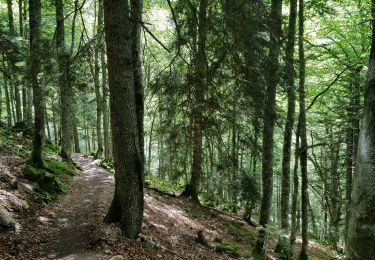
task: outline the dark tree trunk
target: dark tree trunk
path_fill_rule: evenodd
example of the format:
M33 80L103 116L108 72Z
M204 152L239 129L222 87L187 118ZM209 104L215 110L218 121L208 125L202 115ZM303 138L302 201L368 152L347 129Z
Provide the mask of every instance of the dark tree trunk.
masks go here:
M81 153L80 146L79 136L78 133L77 120L75 116L73 118L73 128L74 144L74 149L75 153Z
M42 151L44 132L44 100L43 89L41 85L38 81L38 75L40 72L40 37L41 31L40 27L41 23L41 0L36 0L34 1L29 1L29 13L30 35L30 66L29 77L30 81L33 91L33 101L35 113L35 131L33 143L33 147L31 157L31 161L36 167L43 168L44 164L42 157Z
M286 49L286 76L285 76L287 84L288 104L287 119L285 124L284 137L283 151L282 166L282 178L281 207L281 227L287 234L289 227L289 207L290 185L290 171L291 149L291 144L294 125L295 109L295 101L296 97L295 92L295 84L294 61L294 50L295 42L296 24L297 4L297 0L291 0L290 3L289 26L288 29L288 37Z
M73 91L71 83L70 69L69 60L69 54L65 47L64 17L64 6L62 0L55 0L56 14L56 45L58 52L58 61L60 76L59 82L60 86L61 124L61 153L64 158L69 160L71 155L72 149L72 139L73 135L72 118L72 113Z
M271 213L273 188L273 160L274 130L274 126L276 118L275 106L276 104L276 90L278 83L279 57L280 51L280 40L282 28L282 21L281 17L282 9L282 0L272 0L271 3L270 28L270 43L268 61L266 75L267 87L265 95L264 111L263 118L264 122L263 129L263 138L262 169L262 195L261 200L259 224L266 228L269 222ZM260 255L265 258L267 245L265 231L261 229L255 247L253 251L253 255Z
M374 244L375 238L375 209L374 205L375 197L375 0L372 0L372 41L365 93L364 115L358 144L357 163L357 167L353 182L353 187L349 225L346 251L348 259L370 259L374 257L375 253L375 248Z
M144 160L144 131L143 127L144 113L144 92L143 79L141 59L141 32L142 26L141 24L142 20L143 0L131 0L130 3L131 3L132 29L132 47L134 78L135 100L136 104L137 122L139 137L140 148L142 153L142 160Z
M208 0L200 0L198 19L198 30L197 51L196 55L193 59L194 65L194 107L192 113L193 120L192 135L193 148L191 178L189 184L187 185L183 194L189 197L194 201L199 202L199 197L198 199L200 181L202 173L202 163L203 157L202 150L202 130L204 126L202 110L204 106L205 93L206 89L206 64L205 51L207 28L207 8Z
M292 198L291 217L291 221L290 240L290 244L293 246L295 242L296 238L297 226L297 211L298 205L299 183L299 179L298 172L299 160L300 138L300 118L298 118L297 128L296 133L295 156L294 160L293 179L293 189Z
M144 170L142 154L139 139L134 84L134 76L132 56L132 39L130 31L129 7L127 0L104 0L104 9L105 35L107 50L110 99L110 105L112 129L113 151L115 166L115 191L111 207L105 218L105 222L109 223L116 222L120 222L121 228L125 236L131 239L135 239L141 230L143 218L144 201L143 194Z
M102 80L102 100L103 128L103 132L104 156L105 158L109 158L110 153L109 130L109 120L108 97L108 91L109 93L107 82L107 71L105 59L105 46L104 35L100 41L100 50L101 48L100 57L101 64ZM101 14L102 15L98 15L98 28L99 26L101 31L102 31L104 26L103 15ZM99 0L98 4L99 12L103 12L103 0Z
M299 96L300 124L301 151L300 154L301 176L301 202L302 234L302 248L300 254L300 259L308 259L307 251L308 245L308 187L307 164L307 140L306 123L305 100L305 65L304 42L304 0L299 0L299 33L298 37L299 53Z
M102 98L100 82L99 78L100 74L99 57L99 47L101 46L100 42L100 40L95 48L94 57L94 84L96 100L96 130L97 138L98 150L96 154L99 154L103 149L102 125L102 120L103 102ZM99 9L94 11L97 12L97 30L96 32L97 34L102 30L103 26L103 10L99 4Z
M11 103L9 89L7 80L5 78L4 81L4 87L6 102L7 120L7 124L9 128L12 124L12 120Z

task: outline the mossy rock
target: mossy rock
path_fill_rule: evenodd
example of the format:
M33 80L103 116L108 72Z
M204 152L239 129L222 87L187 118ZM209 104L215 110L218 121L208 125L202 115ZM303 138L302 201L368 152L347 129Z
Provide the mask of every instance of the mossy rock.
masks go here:
M0 211L0 227L5 228L10 228L14 229L16 224L15 220L12 218L5 208L1 208Z
M226 253L231 256L234 257L239 257L239 255L240 255L238 251L241 249L241 246L237 244L228 243L228 242L223 241L217 245L215 249L216 252L222 252Z
M37 181L41 189L42 189L48 192L55 193L66 193L67 190L64 184L59 180L55 174L49 172L44 170L40 170L42 173L42 177Z
M73 167L69 166L65 163L61 161L53 160L47 162L47 167L50 172L52 172L57 175L67 175L74 176L75 174L75 170Z
M23 175L28 179L32 181L36 181L41 178L42 175L41 175L40 171L36 168L29 164L27 164L23 171Z
M39 187L35 190L40 193L45 197L49 200L48 196L44 193L58 194L62 193L66 193L67 189L65 185L59 178L59 174L67 176L67 173L65 165L61 165L53 161L53 164L49 163L45 169L38 169L29 164L25 166L23 173L26 178L37 183ZM59 165L58 167L55 165ZM53 170L49 169L52 168Z

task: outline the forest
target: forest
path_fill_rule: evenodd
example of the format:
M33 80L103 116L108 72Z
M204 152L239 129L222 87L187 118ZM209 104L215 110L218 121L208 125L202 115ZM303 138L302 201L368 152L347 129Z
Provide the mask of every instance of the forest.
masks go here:
M324 259L375 259L375 0L48 0L0 0L0 259Z

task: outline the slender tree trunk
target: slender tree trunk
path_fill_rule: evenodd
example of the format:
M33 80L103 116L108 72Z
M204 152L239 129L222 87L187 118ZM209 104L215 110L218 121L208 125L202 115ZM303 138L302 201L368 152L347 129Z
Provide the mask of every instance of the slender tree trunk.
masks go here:
M98 46L95 47L94 56L94 82L96 101L96 132L97 136L98 150L96 154L98 155L102 152L100 152L103 148L102 125L102 119L101 121L102 115L103 107L100 82L99 78L100 74L99 57L99 49L100 43L99 41ZM94 11L97 12L97 29L96 33L98 34L102 29L103 23L103 10L99 4L99 6L98 11Z
M100 41L100 58L102 78L102 103L103 125L103 132L104 150L104 154L105 158L109 158L110 153L109 130L109 124L108 95L109 89L108 91L107 78L107 71L105 57L105 47L104 34ZM98 15L98 26L102 32L104 25L103 14ZM103 0L99 0L98 4L99 12L103 12Z
M346 250L348 259L370 259L374 257L375 253L375 248L374 244L375 238L375 211L374 207L375 195L375 108L375 0L372 0L372 41L370 55L365 93L364 115L358 144L357 165L356 174L354 175L350 217Z
M295 242L296 238L297 228L297 211L298 203L299 183L298 168L299 164L299 160L300 138L300 118L299 116L296 133L295 155L294 161L293 178L293 189L292 198L291 219L290 242L291 246L293 246Z
M113 151L115 166L115 191L112 203L105 219L106 223L120 222L120 226L124 235L131 239L135 239L141 230L143 218L144 201L143 194L144 170L143 159L138 131L137 110L135 97L134 80L134 74L132 56L132 40L130 30L131 26L129 16L129 8L127 0L105 0L104 5L105 37L107 49L111 120L112 128Z
M74 149L75 153L81 153L79 138L78 132L77 121L76 117L74 116L73 124L73 128L74 144Z
M51 140L51 136L49 124L48 115L47 110L45 105L44 108L44 113L45 123L45 127L47 131L47 136L48 140Z
M32 102L33 98L32 93L32 88L29 86L28 86L26 91L27 97L27 108L26 121L28 125L31 125L33 119L32 114Z
M41 85L38 81L38 75L40 72L40 37L41 31L40 27L41 23L41 0L34 0L29 2L29 13L30 35L30 68L29 75L30 81L33 91L33 101L35 112L35 131L33 143L33 147L31 156L31 160L34 165L40 168L44 167L44 163L42 157L42 152L44 132L44 100L43 89Z
M7 120L7 124L9 128L12 124L12 119L11 104L10 95L9 93L8 82L4 77L4 86L6 102Z
M73 135L72 118L72 113L73 91L71 83L69 54L65 49L64 14L64 6L62 0L55 0L56 14L56 46L58 50L58 61L60 76L60 86L61 124L61 153L64 158L65 159L69 160L71 155L72 149L72 139Z
M19 14L19 32L21 37L25 36L24 35L23 28L23 0L18 0L18 4L19 10L18 8Z
M288 31L288 37L286 49L286 74L288 101L288 105L287 118L285 126L284 135L283 153L282 164L282 181L281 204L281 227L285 233L288 233L289 225L289 207L290 185L290 171L291 149L291 144L294 124L295 110L295 84L294 61L294 53L295 39L296 27L297 5L297 0L291 0L290 3L289 26Z
M193 145L192 168L191 178L189 184L185 187L184 195L199 203L198 195L202 169L202 143L203 135L202 130L204 126L202 110L204 106L204 102L206 87L206 72L205 51L207 28L206 29L207 21L207 8L208 0L200 0L198 19L198 36L196 57L193 58L194 66L194 106L192 114L193 118L193 125L192 129L193 133L192 138Z
M279 59L280 47L280 42L282 27L281 12L282 14L282 0L272 0L271 3L270 28L270 43L268 61L266 73L267 88L265 96L263 120L264 121L263 130L262 176L262 195L261 200L259 224L265 228L266 228L269 223L271 213L273 189L273 160L274 128L276 117L275 111L276 97L276 89L278 82ZM258 257L265 258L266 255L268 235L265 229L260 229L259 232L257 241L252 254Z
M308 187L307 164L307 142L306 123L305 100L305 65L304 42L304 0L299 0L299 33L298 37L299 53L299 98L300 120L300 126L301 148L300 156L301 174L301 206L302 228L302 248L300 254L300 259L308 259L307 251L308 245Z

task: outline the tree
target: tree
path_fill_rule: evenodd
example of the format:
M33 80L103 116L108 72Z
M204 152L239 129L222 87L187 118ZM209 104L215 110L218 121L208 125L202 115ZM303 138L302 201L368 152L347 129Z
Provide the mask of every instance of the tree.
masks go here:
M372 39L365 94L364 114L358 143L357 164L357 171L354 177L350 215L346 252L349 259L365 259L373 257L375 254L374 240L375 242L375 210L374 206L375 196L375 0L371 0L372 6L371 12L372 18Z
M278 78L280 46L280 42L282 26L281 18L282 6L282 0L272 0L271 5L271 14L269 23L270 31L270 37L268 63L268 70L264 73L266 73L267 88L265 98L263 120L264 120L263 133L263 143L262 166L262 192L259 224L266 228L269 222L272 204L273 182L273 164L274 126L276 118L275 108L276 102L276 89L279 81ZM259 254L265 257L264 246L266 235L264 230L260 230L258 240L252 254Z
M295 101L296 97L295 92L295 84L294 61L294 52L296 28L297 6L297 0L290 0L290 6L289 23L287 44L285 52L286 52L285 78L287 85L288 107L284 133L283 154L282 160L281 199L280 217L281 219L281 228L284 234L288 234L289 224L289 207L290 185L290 172L291 150L291 144L294 125L295 109ZM278 243L285 243L282 246L288 245L289 241L285 240Z
M39 168L43 168L44 164L42 156L42 152L44 132L44 98L43 89L42 85L38 82L38 75L40 72L40 39L41 31L40 27L41 23L41 4L40 0L36 0L34 1L29 1L29 12L30 34L30 62L29 77L30 81L33 91L33 99L35 119L35 123L34 127L35 129L31 159L32 164Z
M65 159L69 160L72 152L73 128L72 122L73 118L72 104L73 100L72 96L73 94L71 72L69 57L69 53L66 49L65 46L64 5L62 0L55 0L56 20L56 45L58 53L58 61L60 77L59 81L60 87L60 102L61 124L61 153Z
M194 26L197 26L196 33L197 34L196 51L193 58L193 68L192 83L194 90L194 105L192 113L192 123L193 125L192 130L193 154L191 172L191 178L189 183L185 189L184 194L193 200L199 202L198 198L200 181L201 179L203 154L202 149L203 135L202 131L204 126L203 112L202 111L204 106L205 94L207 88L206 75L206 65L205 52L207 32L207 10L208 0L200 0L199 5L198 17L196 17Z
M120 222L121 228L125 236L131 239L135 239L138 235L141 229L142 224L144 203L143 192L143 184L144 172L142 151L140 146L139 133L137 121L137 112L135 97L133 64L132 51L131 25L129 15L129 8L127 0L106 0L104 3L104 25L107 50L109 86L110 94L110 105L112 129L113 152L115 167L115 191L111 206L105 218L106 223Z
M308 259L307 253L308 241L308 187L307 164L307 139L305 103L305 66L304 36L304 0L299 0L299 10L298 14L299 18L299 30L298 34L299 56L299 111L300 109L299 121L301 144L300 153L301 177L301 205L302 227L302 248L300 254L300 259Z

